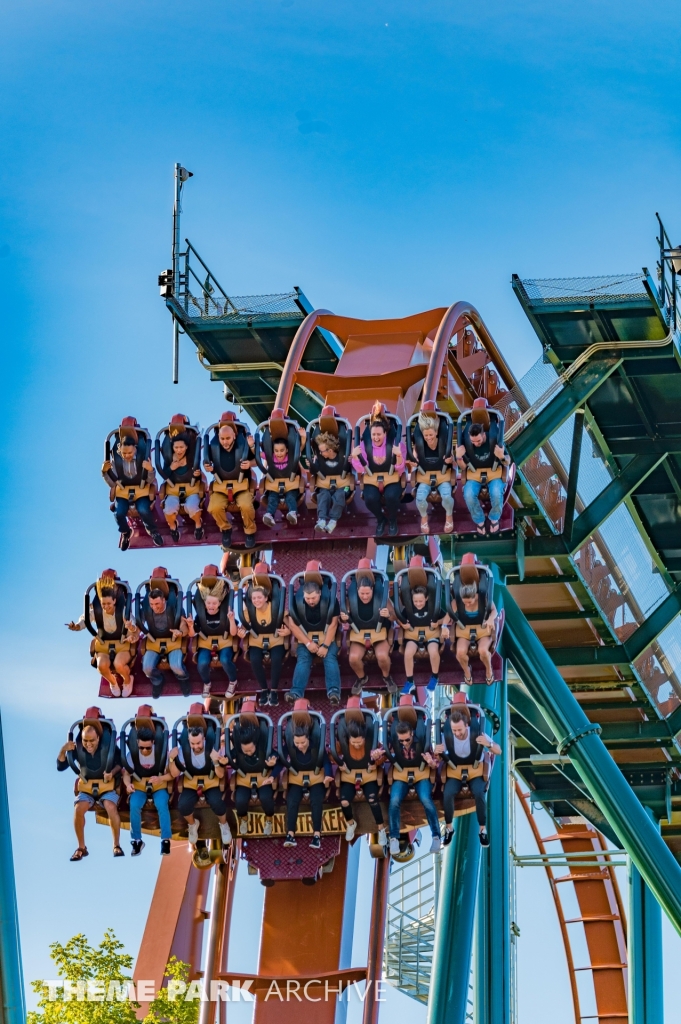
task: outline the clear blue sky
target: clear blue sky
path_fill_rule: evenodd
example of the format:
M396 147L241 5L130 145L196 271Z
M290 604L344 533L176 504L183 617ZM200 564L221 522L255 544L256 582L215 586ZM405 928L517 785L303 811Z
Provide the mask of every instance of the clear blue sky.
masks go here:
M133 413L155 431L177 410L207 424L223 409L221 394L185 347L179 388L170 383L170 321L156 288L156 274L168 264L173 161L180 160L196 174L185 190L185 228L222 283L235 294L284 290L298 283L314 303L352 316L399 316L464 298L476 304L516 371L522 372L539 356L539 346L510 289L510 275L555 276L628 271L655 264L654 211L659 210L680 238L678 89L681 24L676 4L641 5L630 0L578 0L558 6L532 0L422 1L220 0L115 0L5 0L0 11L0 267L3 319L2 542L2 691L26 977L48 976L47 943L82 929L95 939L109 923L135 952L158 860L153 842L140 861L111 861L106 831L89 827L90 860L71 866L70 787L52 763L68 726L95 697L85 637L68 635L62 624L79 612L82 592L104 566L117 566L135 583L160 559L185 580L204 564L182 553L120 555L99 472L103 437L122 415ZM562 993L549 1012L557 1024L571 1021L551 907L540 899L541 884L524 880L520 895L522 1024L546 1021L552 993ZM182 707L166 705L168 719Z

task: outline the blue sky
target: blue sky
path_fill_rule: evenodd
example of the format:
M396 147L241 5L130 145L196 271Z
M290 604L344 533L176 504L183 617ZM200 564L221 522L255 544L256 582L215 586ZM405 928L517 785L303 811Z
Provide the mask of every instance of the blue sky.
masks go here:
M211 385L188 346L182 350L180 386L170 382L170 321L156 288L156 274L168 264L173 161L180 160L196 174L186 189L184 228L225 287L237 295L301 287L314 303L351 316L398 316L465 298L476 305L517 373L539 356L538 344L510 289L510 275L557 276L627 271L655 265L654 212L660 210L672 234L680 231L678 86L681 25L676 6L602 0L555 6L533 0L382 2L350 0L205 0L201 4L154 0L86 2L4 0L0 13L0 274L3 316L2 545L2 704L27 978L48 974L47 943L82 929L94 938L110 923L135 952L158 861L153 843L139 862L111 861L106 832L89 827L90 860L71 866L70 786L54 772L53 759L68 726L94 697L96 678L88 663L85 637L69 635L62 624L79 612L82 592L104 566L117 566L134 583L160 560L185 580L203 565L182 552L120 555L99 472L103 438L122 415L133 413L155 431L177 410L203 423L213 422L223 407L220 385ZM571 1020L551 908L523 875L520 951L522 1024L540 1024L549 1008L556 1024ZM252 907L261 887L245 883L239 898ZM25 759L26 721L31 721L29 768ZM253 924L242 946L254 954ZM183 706L169 701L165 713L170 720Z

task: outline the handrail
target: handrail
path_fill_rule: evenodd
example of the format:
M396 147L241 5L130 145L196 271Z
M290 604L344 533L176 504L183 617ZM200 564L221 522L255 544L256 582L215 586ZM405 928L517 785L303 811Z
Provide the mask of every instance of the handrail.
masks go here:
M467 302L460 301L449 307L440 324L434 341L429 365L423 391L422 401L436 401L438 386L442 370L446 363L451 337L467 322L473 326L479 339L498 371L506 387L510 390L516 386L517 382L480 315L476 308ZM466 378L464 388L470 393L470 385Z
M300 366L305 349L309 340L317 326L320 317L324 315L334 315L327 309L317 309L308 314L300 325L292 342L283 368L275 401L275 409L282 410L286 415L291 400L294 384L294 377Z

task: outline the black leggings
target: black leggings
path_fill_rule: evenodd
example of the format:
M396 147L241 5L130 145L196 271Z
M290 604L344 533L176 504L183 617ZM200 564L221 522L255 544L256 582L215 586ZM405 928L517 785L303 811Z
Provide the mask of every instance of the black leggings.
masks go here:
M298 812L304 792L304 786L289 784L286 801L287 815L287 832L295 834ZM313 831L321 833L322 823L322 808L326 787L322 782L309 787L310 806L311 810Z
M486 826L486 783L482 776L469 779L468 785L471 793L475 800L477 820L480 826ZM464 785L462 781L454 778L447 778L443 793L443 803L446 824L451 824L454 816L454 798L460 792Z
M198 795L197 790L185 787L180 795L178 802L178 811L184 818L192 815L198 799ZM204 796L208 805L216 816L220 817L226 813L226 806L223 801L219 787L214 787L204 791Z
M277 690L285 651L285 645L281 644L270 648L270 672L271 682L268 683L263 661L264 653L262 648L254 646L249 647L249 658L254 677L263 690L270 689Z
M236 812L239 817L244 817L247 815L252 792L250 787L236 785L235 789L234 800ZM272 817L274 813L274 799L273 786L268 784L258 787L258 799L267 818Z
M378 799L379 789L377 781L370 781L362 785L364 795L373 815L374 819L380 827L384 824L383 814ZM347 821L354 820L352 805L356 795L356 789L354 784L350 782L341 782L340 790L341 808L344 815ZM342 801L348 801L348 807L343 805Z
M363 489L363 499L366 506L375 517L380 521L386 514L389 521L396 520L399 510L403 491L401 483L395 482L386 485L382 495L377 487L371 484L366 484Z

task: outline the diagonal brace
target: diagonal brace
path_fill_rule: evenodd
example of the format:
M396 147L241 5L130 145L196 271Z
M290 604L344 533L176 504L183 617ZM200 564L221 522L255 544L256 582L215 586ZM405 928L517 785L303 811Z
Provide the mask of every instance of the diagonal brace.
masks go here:
M635 457L607 486L577 518L574 523L569 547L571 555L575 553L602 524L617 507L637 489L640 485L665 459L667 455L649 454L642 454Z
M597 389L620 365L621 359L594 359L576 373L574 377L549 403L509 446L512 457L519 467L531 457L551 436Z

